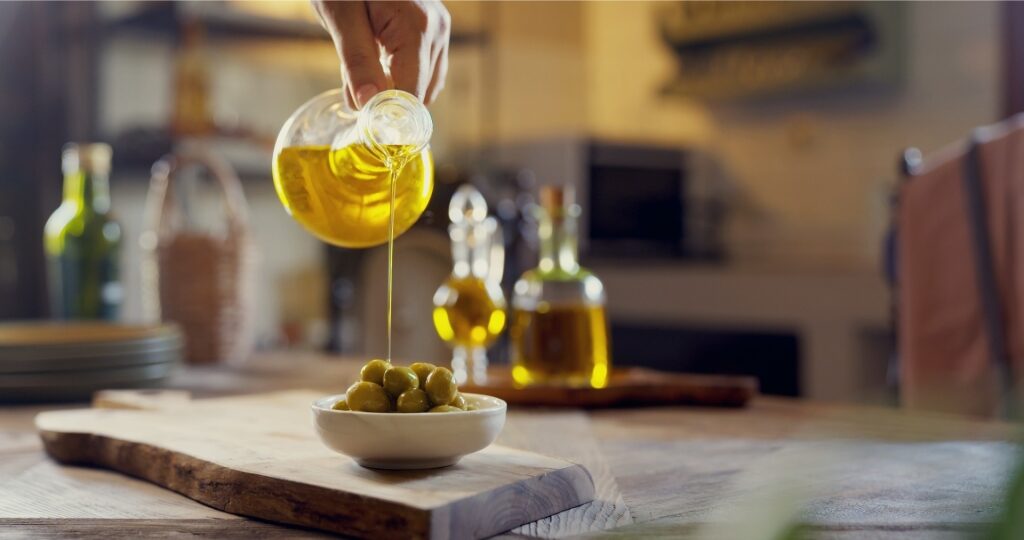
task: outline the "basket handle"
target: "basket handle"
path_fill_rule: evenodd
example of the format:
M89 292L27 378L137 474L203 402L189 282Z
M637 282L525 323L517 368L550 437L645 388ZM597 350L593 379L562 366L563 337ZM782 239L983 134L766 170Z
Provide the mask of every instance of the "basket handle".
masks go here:
M167 218L173 211L173 194L170 189L171 179L183 169L196 164L209 170L224 195L229 233L236 234L246 231L248 222L247 206L239 178L229 163L217 154L201 149L191 148L176 151L161 158L152 166L149 191L146 204L146 213L149 230L159 234L171 229L172 222Z

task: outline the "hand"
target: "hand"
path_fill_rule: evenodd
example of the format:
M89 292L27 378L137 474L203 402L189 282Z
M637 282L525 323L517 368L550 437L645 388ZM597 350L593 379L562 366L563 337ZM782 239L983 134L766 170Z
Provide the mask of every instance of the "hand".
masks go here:
M381 90L393 87L414 94L428 105L443 88L448 66L448 50L451 22L449 13L440 1L346 1L312 0L314 8L334 41L341 64L344 90L351 106L360 107Z

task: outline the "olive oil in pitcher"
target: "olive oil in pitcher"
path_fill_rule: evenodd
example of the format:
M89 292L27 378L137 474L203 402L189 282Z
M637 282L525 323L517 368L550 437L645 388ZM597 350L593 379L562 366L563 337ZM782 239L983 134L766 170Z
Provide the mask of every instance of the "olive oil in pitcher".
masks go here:
M391 185L388 166L365 145L356 143L336 150L327 145L286 147L275 157L273 172L279 198L294 218L309 231L324 241L344 247L357 248L379 245L388 240L388 229L391 213ZM415 223L428 204L433 186L433 164L429 150L416 151L414 147L397 145L386 149L390 154L407 157L408 161L398 174L398 181L395 185L395 235L401 235Z

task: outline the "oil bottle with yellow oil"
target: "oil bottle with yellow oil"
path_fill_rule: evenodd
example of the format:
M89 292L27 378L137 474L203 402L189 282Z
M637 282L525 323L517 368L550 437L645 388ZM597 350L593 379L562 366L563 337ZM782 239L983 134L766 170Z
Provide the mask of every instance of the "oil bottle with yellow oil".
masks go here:
M605 307L606 297L602 282L590 271L578 264L577 220L580 214L580 207L574 203L572 190L558 187L543 187L540 192L540 204L536 208L540 246L539 266L525 272L515 284L512 302L513 311L510 332L512 352L512 375L516 385L546 384L600 388L607 386L610 364L608 330Z
M433 188L433 166L429 143L433 127L429 112L415 96L399 90L388 90L378 93L357 111L350 108L341 90L336 89L318 95L303 105L288 119L278 136L273 155L273 175L276 192L289 214L308 231L325 242L348 248L365 248L388 243L387 334L387 360L391 359L391 309L393 293L394 239L412 226L427 207Z
M454 194L449 205L449 232L452 246L453 268L452 273L435 292L433 318L437 333L453 350L452 369L458 383L486 384L487 380L487 349L500 335L506 325L506 304L500 285L504 261L504 249L499 226L495 218L487 216L487 204L481 193L470 185L463 185Z

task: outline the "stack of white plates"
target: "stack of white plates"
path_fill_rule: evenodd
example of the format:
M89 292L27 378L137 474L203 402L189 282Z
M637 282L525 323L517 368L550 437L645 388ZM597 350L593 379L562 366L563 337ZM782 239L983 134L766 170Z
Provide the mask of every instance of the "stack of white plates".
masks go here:
M94 391L102 389L152 387L164 382L181 361L183 337L176 327L167 325L138 326L90 322L61 323L0 323L0 402L70 401L88 399Z

